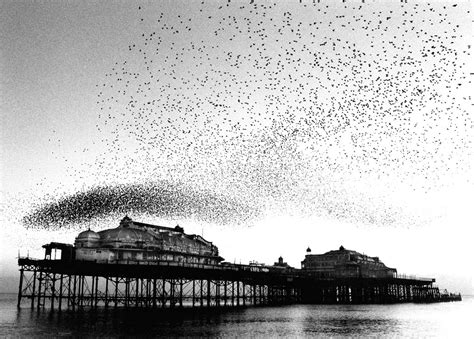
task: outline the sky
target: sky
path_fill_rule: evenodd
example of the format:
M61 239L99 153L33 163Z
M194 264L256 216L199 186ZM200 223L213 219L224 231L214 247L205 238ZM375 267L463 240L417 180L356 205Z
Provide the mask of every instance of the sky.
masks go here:
M272 264L280 256L298 268L308 246L317 254L343 246L377 257L401 273L436 277L440 287L474 294L474 273L472 269L473 131L472 111L471 10L469 2L327 1L230 1L166 1L150 2L120 1L48 2L4 1L0 4L1 40L1 217L4 231L0 238L4 254L0 260L0 291L16 291L17 255L41 256L41 245L52 240L72 243L77 232L89 227L99 230L116 226L125 213L139 221L173 226L179 223L189 233L202 234L218 246L225 260L245 263L251 260Z

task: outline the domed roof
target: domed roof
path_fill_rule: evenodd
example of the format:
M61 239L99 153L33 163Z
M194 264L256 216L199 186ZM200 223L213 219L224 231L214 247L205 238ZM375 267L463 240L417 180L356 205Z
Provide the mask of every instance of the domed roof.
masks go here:
M100 232L99 233L101 239L104 244L108 243L119 242L129 244L134 244L137 242L153 242L154 238L152 235L145 231L140 230L127 227L120 227L112 229L105 230Z
M100 235L97 233L89 229L87 230L82 232L77 235L76 240L83 241L95 241L93 240L99 241L100 239Z

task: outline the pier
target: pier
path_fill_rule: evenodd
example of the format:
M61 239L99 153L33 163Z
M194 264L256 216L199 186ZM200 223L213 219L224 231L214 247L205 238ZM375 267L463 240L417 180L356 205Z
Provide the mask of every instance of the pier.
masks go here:
M280 258L273 265L255 264L244 265L224 262L215 245L200 236L187 234L178 226L172 228L135 222L126 216L117 228L96 232L89 230L79 233L74 245L53 242L43 246L45 253L44 259L20 257L18 261L20 272L18 299L18 308L25 304L33 308L67 309L132 307L151 308L209 308L277 305L304 303L321 304L381 304L411 302L434 302L462 300L459 294L440 293L434 278L422 278L398 274L396 269L385 266L377 257L371 257L343 247L323 254L311 254L309 247L300 269L291 267Z
M19 258L20 280L18 299L18 306L25 302L32 308L46 308L56 309L71 308L122 307L166 308L189 307L230 307L276 305L305 303L324 304L352 304L375 303L380 304L410 302L430 302L460 300L460 295L443 296L433 284L433 279L398 277L381 279L371 278L323 279L312 276L298 269L284 272L278 269L274 270L248 265L173 265L169 263L154 263L132 262L105 264L85 262L65 263L60 260L38 260L27 258Z

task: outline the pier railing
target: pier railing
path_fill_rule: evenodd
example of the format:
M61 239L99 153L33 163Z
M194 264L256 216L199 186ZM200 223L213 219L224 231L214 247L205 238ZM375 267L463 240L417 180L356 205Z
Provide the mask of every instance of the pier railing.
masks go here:
M398 279L413 280L414 280L430 282L434 282L436 281L435 278L419 277L415 275L402 274L398 273L394 276Z
M105 265L112 267L127 265L131 267L141 267L145 266L175 268L201 270L208 270L226 272L267 273L271 273L284 276L290 276L324 281L344 278L375 279L380 278L402 280L417 282L424 284L431 284L435 282L435 278L420 277L412 275L396 273L393 277L365 276L352 277L338 276L329 276L316 272L307 271L300 269L286 267L259 265L250 265L230 263L208 264L159 260L135 260L131 259L91 261L75 260L69 262L65 262L59 259L35 259L28 257L20 257L18 261L20 265L38 265L44 267L57 267L86 266Z
M59 259L36 259L28 257L19 257L18 261L19 265L36 265L44 267L56 267L87 266L92 267L96 265L105 265L109 267L114 267L126 265L132 267L141 267L146 266L157 267L155 266L174 268L185 268L202 270L225 271L241 272L262 273L298 274L302 271L298 269L286 268L275 266L268 266L252 265L225 263L219 264L208 264L172 261L160 260L134 260L130 259L114 260L86 261L88 260L75 260L68 262L63 261Z
M418 277L414 275L402 274L397 274L392 277L366 276L351 277L339 276L329 276L316 272L307 271L300 269L276 266L235 264L231 263L209 264L196 263L159 260L135 260L131 259L91 261L75 260L69 262L65 262L59 259L35 259L27 257L20 257L18 261L20 265L27 265L39 266L46 268L63 268L80 267L84 268L105 267L109 268L113 271L113 267L133 267L136 271L143 267L157 268L174 268L183 270L190 269L194 271L210 271L226 273L247 274L269 274L274 277L276 276L306 280L328 281L354 279L373 279L402 280L422 284L432 284L436 280L433 278Z

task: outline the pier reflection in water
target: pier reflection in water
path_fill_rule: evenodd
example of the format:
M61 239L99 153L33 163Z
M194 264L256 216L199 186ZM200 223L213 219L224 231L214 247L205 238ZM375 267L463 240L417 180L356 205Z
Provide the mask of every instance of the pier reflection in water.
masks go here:
M19 336L137 336L203 336L236 337L341 336L440 337L468 337L474 333L474 327L469 319L474 310L474 303L472 297L466 297L462 302L452 303L426 304L360 305L292 305L272 307L260 307L199 310L183 310L105 309L74 311L52 311L45 309L39 310L27 308L16 310L14 297L2 312L0 322L0 334ZM11 321L5 321L6 316Z

